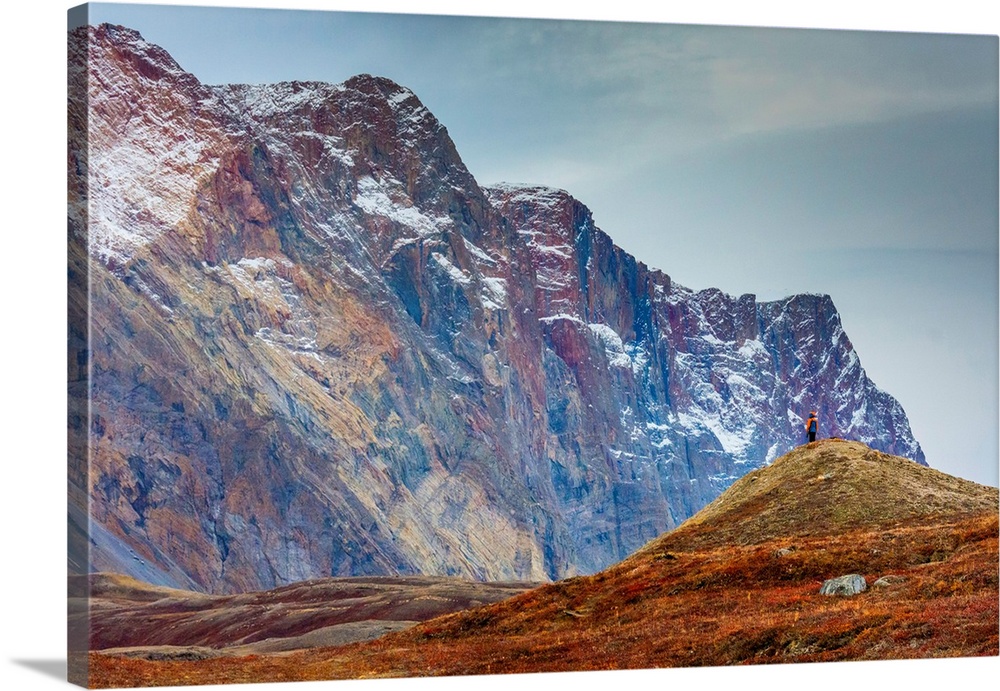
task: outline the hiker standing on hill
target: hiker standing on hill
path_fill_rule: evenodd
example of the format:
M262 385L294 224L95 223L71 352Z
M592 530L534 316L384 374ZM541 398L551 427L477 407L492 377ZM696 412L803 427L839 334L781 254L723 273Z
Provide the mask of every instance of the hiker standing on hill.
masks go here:
M816 411L811 411L808 419L805 425L809 442L815 442L818 430L818 420Z

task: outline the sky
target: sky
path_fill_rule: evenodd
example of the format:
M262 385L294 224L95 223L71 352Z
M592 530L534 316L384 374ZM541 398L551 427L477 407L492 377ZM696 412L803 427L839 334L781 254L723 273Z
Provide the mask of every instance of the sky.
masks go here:
M490 17L105 4L91 4L91 23L108 21L136 28L206 84L295 80L339 82L363 72L386 76L412 89L447 128L466 164L482 184L504 181L546 184L567 190L592 210L596 224L634 256L691 289L714 287L768 301L801 292L830 294L871 380L901 401L931 466L985 484L998 485L998 248L997 37L981 35Z

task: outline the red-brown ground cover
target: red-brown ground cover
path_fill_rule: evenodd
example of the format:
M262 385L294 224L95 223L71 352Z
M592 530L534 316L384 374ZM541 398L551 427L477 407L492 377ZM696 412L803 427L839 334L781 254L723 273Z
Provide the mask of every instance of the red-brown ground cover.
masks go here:
M911 463L877 481L863 477L850 507L829 505L829 491L846 472L865 472L865 464L886 459L852 458L857 448L820 444L811 451L843 456L821 459L824 491L814 493L824 505L812 505L808 495L762 502L771 483L779 489L809 485L817 470L808 463L778 463L739 483L691 522L653 542L631 558L603 572L549 584L496 604L441 617L367 643L302 651L282 656L222 657L199 661L156 661L91 654L91 681L94 687L526 672L998 655L998 517L995 488L958 484L958 501L944 507L937 496L913 494L914 483L931 471ZM818 594L823 580L848 573L863 574L870 589L848 598ZM781 501L811 512L810 529L797 528L801 519L780 510ZM868 493L878 514L864 518ZM884 576L888 585L874 586ZM827 521L819 530L813 521Z

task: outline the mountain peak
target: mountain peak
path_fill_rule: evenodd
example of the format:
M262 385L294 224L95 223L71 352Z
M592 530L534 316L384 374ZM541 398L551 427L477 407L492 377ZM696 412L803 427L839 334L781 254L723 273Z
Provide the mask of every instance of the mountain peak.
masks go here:
M412 121L414 125L426 121L427 129L434 132L444 129L438 120L423 104L413 91L384 76L378 76L365 73L350 78L343 83L343 89L373 97L385 103L400 121Z
M102 54L108 57L112 56L128 67L126 69L135 72L148 82L166 81L182 84L187 88L200 87L200 82L191 74L183 69L166 50L155 44L148 41L136 30L124 26L104 23L96 26L81 27L75 30L74 38L79 41L85 34L89 40L92 60Z
M393 80L387 77L366 73L362 73L346 79L343 85L348 88L370 93L378 93L388 98L390 98L398 94L404 94L410 97L415 97L415 94L409 89L399 84Z
M566 190L545 185L513 182L498 182L483 188L493 197L518 202L531 202L545 204L568 202L576 202L575 198Z

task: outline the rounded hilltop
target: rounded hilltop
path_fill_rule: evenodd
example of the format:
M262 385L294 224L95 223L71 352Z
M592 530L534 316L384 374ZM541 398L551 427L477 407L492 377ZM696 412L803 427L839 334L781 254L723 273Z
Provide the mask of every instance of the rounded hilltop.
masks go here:
M655 541L646 550L667 540L673 548L755 544L779 537L831 535L854 529L874 529L899 525L918 524L928 520L939 522L948 515L958 517L998 509L998 490L946 474L904 458L879 452L859 442L830 438L800 446L774 461L771 465L747 474L711 503L676 529Z

